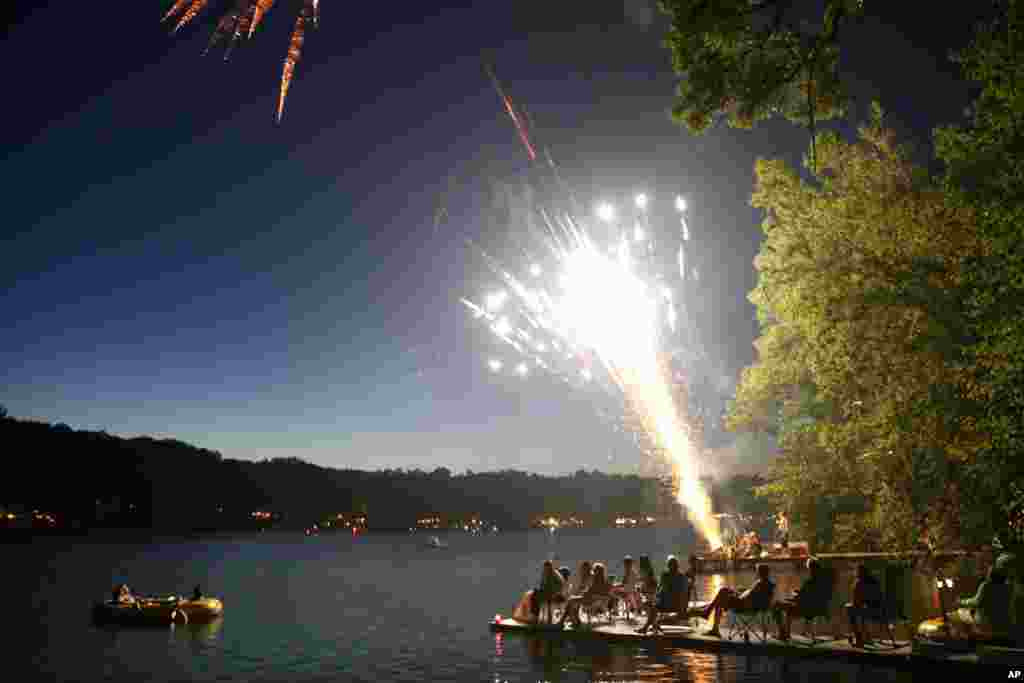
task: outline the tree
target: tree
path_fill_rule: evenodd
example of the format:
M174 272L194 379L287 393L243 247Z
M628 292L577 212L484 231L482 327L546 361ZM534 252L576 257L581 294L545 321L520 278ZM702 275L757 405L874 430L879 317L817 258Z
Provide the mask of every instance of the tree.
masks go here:
M809 182L781 161L758 161L753 205L766 211L764 243L754 263L760 278L749 299L757 306L762 326L757 363L744 371L728 423L731 429L762 429L774 424L779 434L780 456L768 494L790 502L796 522L809 532L833 527L840 515L846 520L845 537L840 534L830 542L883 543L890 547L908 547L925 523L955 526L955 504L938 510L933 503L957 500L945 461L963 462L985 445L985 435L976 428L977 404L959 390L965 375L962 350L970 335L963 324L962 299L967 258L981 249L974 231L974 212L968 207L951 205L923 170L914 166L883 124L882 108L875 105L873 119L859 130L859 140L850 144L831 132L817 136L818 164ZM861 514L847 504L853 497L870 503Z
M976 540L989 540L997 534L1005 544L1024 542L1019 521L1024 507L1024 426L1020 417L1024 412L1024 175L1024 94L1020 87L1024 68L1019 49L1024 36L1024 13L1018 0L1000 1L1001 14L988 25L980 28L972 45L957 57L967 76L981 86L981 93L972 106L967 125L942 127L936 131L936 153L946 164L945 188L953 201L977 213L979 238L986 248L970 260L966 278L968 292L966 317L975 340L967 351L965 364L970 370L963 388L986 407L978 417L978 428L991 434L991 446L964 466L965 496L976 503L965 516L965 531Z
M814 130L816 122L842 115L847 98L837 73L841 24L862 12L862 0L827 0L818 27L798 19L794 0L661 0L660 7L670 17L671 26L664 44L672 51L673 69L684 78L678 86L673 116L695 134L703 132L718 119L725 118L732 127L751 128L756 121L778 114Z

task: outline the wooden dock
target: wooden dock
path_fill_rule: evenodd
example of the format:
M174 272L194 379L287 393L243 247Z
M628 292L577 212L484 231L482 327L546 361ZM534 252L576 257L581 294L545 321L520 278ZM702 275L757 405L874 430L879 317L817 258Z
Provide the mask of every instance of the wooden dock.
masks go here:
M705 628L682 625L664 625L662 634L637 634L634 624L616 622L582 626L578 629L562 628L555 625L540 625L528 624L509 619L497 619L490 624L491 631L545 638L560 638L582 640L599 640L615 644L645 646L659 644L688 649L795 658L826 658L858 663L868 663L886 666L902 667L936 663L946 666L960 664L975 667L980 664L1000 663L1024 656L1024 651L1002 648L987 654L987 661L982 661L986 653L956 652L936 646L929 646L906 640L897 640L894 648L890 642L869 641L863 649L853 647L845 637L838 639L832 636L817 635L815 643L808 637L794 632L789 641L779 641L772 632L765 643L753 636L748 644L740 637L727 639L728 627L723 625L721 638L704 635Z

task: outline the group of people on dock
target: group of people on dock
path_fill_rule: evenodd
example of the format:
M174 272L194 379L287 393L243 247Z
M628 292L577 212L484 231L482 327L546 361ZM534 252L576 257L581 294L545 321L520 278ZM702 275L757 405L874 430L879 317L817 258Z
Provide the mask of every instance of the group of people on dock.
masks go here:
M526 592L513 612L513 619L528 623L539 622L542 611L547 609L550 617L551 609L561 608L561 615L558 624L578 627L581 623L580 612L613 611L622 607L629 615L647 613L646 623L638 630L642 633L656 626L659 613L685 611L690 601L697 572L697 556L690 556L688 571L682 572L677 558L671 555L667 558L666 569L658 579L649 556L643 554L636 561L629 554L623 558L623 572L621 582L609 577L604 562L581 561L575 575L564 565L556 570L553 561L544 562L540 583L536 588Z
M771 611L778 628L778 639L789 641L793 619L827 614L832 599L834 574L826 570L817 558L811 557L806 561L807 577L796 591L778 600L768 564L757 564L755 582L744 590L723 586L706 605L694 601L699 559L691 554L687 571L682 571L678 558L669 554L664 572L657 576L648 556L641 556L637 562L627 555L623 559L622 581L617 582L608 576L605 563L582 561L574 575L567 567L556 568L551 560L544 563L540 582L536 588L526 592L514 611L513 618L524 623L542 623L541 614L547 609L547 623L559 626L580 627L582 610L592 614L623 609L627 616L646 614L646 620L636 633L660 632L659 621L668 613L684 619L696 617L712 623L704 635L719 637L721 616L728 611ZM855 647L864 648L866 624L884 617L886 606L880 581L861 563L855 571L851 600L844 608L851 631L850 640ZM961 602L963 620L981 623L1002 622L1000 615L1010 602L1004 594L1005 574L997 568L993 570L974 598ZM560 619L553 618L554 609L561 609Z

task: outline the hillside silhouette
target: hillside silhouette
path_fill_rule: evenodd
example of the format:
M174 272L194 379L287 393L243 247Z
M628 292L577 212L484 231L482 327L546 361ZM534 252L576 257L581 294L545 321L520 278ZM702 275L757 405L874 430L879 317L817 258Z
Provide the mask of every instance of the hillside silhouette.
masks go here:
M123 438L104 432L77 430L68 426L14 418L0 412L0 439L7 453L0 483L0 509L5 527L24 526L27 517L36 529L144 528L164 531L187 532L274 527L303 529L323 520L364 517L368 529L407 530L426 516L439 518L442 528L477 518L485 525L506 529L527 528L542 516L575 517L588 526L612 526L618 516L655 517L659 523L681 524L681 511L666 481L636 476L580 471L568 476L547 476L511 470L456 474L447 469L366 471L323 467L293 457L256 461L225 458L219 453L177 440L145 437Z

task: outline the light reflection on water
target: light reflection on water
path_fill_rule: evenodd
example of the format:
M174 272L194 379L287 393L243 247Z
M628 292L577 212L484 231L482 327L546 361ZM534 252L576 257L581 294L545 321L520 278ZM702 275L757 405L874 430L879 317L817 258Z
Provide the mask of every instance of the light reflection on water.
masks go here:
M6 642L9 668L37 672L35 680L198 681L568 681L753 681L757 680L910 681L908 673L866 670L834 661L800 662L662 647L644 648L495 634L486 627L496 613L508 614L523 592L537 581L541 562L549 556L575 569L580 559L602 560L620 576L622 555L650 554L659 568L668 553L686 556L693 540L672 529L580 530L502 533L494 536L447 535L448 551L423 550L418 537L376 534L309 537L293 534L126 543L43 540L16 548L18 563L5 563L11 590L5 605L7 623L18 625ZM144 593L188 592L195 583L225 599L225 618L217 622L152 629L104 629L88 624L88 606L123 580ZM697 599L708 599L723 585L746 586L752 575L701 576ZM779 593L795 589L803 576L790 572L776 575ZM931 594L921 593L924 609L930 609Z

